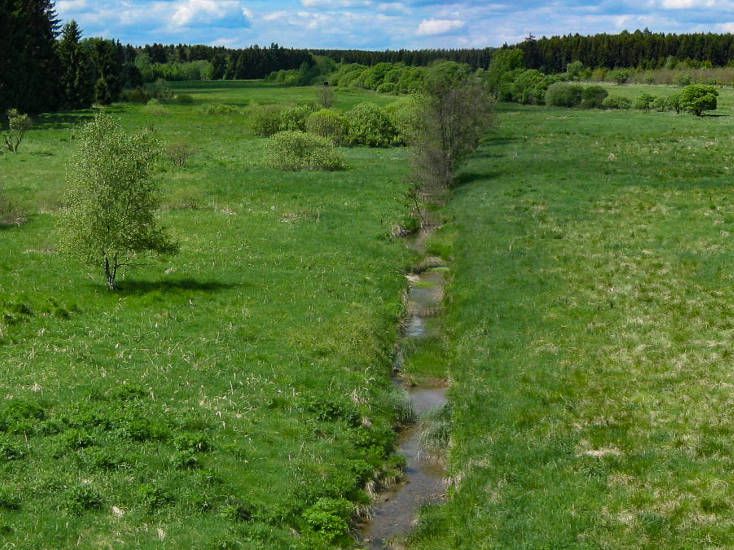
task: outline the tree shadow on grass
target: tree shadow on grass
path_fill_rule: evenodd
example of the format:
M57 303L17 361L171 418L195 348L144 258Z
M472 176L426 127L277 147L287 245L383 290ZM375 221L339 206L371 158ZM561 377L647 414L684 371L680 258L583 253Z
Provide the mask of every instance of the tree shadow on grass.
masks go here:
M118 283L118 288L115 293L123 295L142 295L154 292L162 292L160 293L187 291L202 292L217 292L247 285L240 284L224 283L217 281L200 281L188 278L186 279L153 281L135 280L126 280Z
M488 180L495 179L501 175L501 171L492 171L480 172L466 171L458 174L454 181L453 188L464 186L477 181Z
M41 115L34 119L34 129L64 129L72 127L82 123L91 121L94 117L94 112L90 111L81 111L70 113L50 113Z

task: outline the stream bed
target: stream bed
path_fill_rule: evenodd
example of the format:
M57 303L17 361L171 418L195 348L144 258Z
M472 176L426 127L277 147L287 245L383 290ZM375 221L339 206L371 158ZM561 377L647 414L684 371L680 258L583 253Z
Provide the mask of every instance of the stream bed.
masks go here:
M421 419L443 408L447 403L447 387L439 385L410 385L402 375L404 351L409 343L411 347L420 346L420 340L437 335L437 329L429 320L440 312L444 296L447 269L439 258L430 258L426 269L407 276L409 284L406 308L407 314L396 352L394 371L394 383L406 391L418 421L400 432L396 451L405 458L406 464L403 481L393 488L379 495L373 506L370 520L363 526L361 539L365 547L372 549L398 548L399 541L414 529L420 508L426 504L438 502L444 498L446 487L444 466L421 447Z

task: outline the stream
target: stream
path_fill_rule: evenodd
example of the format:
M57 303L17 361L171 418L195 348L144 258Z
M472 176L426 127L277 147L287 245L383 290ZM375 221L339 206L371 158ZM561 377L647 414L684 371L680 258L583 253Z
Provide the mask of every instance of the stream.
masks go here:
M375 549L398 548L399 540L414 530L420 508L424 505L442 500L445 494L445 471L443 466L422 450L420 420L427 415L444 407L447 402L447 388L424 385L410 385L402 376L404 350L409 343L412 348L419 344L421 340L436 335L436 328L429 322L430 318L438 314L443 300L447 269L439 258L427 258L423 264L425 269L407 276L409 284L406 307L407 315L397 348L394 369L394 383L407 392L410 402L419 421L399 432L397 453L405 457L406 464L403 481L395 487L378 495L371 512L371 518L362 528L362 542L366 548ZM425 233L408 245L419 252L424 253Z

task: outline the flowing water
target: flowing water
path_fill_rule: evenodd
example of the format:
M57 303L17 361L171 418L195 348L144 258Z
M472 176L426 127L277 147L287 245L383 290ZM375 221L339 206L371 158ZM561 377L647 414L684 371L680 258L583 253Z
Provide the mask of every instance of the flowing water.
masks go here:
M391 548L394 540L406 535L413 530L421 506L441 500L445 493L444 468L422 450L419 424L415 424L400 432L397 452L405 457L406 463L404 481L394 488L380 495L372 510L372 517L362 530L362 540L366 547L374 549ZM446 387L424 387L407 385L401 376L403 352L406 343L413 341L419 344L422 339L436 335L436 329L429 321L430 317L437 315L443 301L446 270L439 259L432 257L429 269L408 276L409 288L407 299L407 317L396 355L395 368L395 383L407 392L413 409L419 419L446 406ZM422 252L425 235L413 242L413 247Z

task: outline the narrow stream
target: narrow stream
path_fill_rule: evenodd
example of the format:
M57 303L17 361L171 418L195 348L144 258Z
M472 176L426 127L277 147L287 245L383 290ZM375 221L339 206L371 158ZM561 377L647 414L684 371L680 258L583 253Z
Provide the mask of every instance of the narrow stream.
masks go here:
M362 528L362 540L365 547L373 549L394 548L393 542L407 535L414 529L420 508L425 504L440 501L445 494L444 467L422 452L421 441L420 419L446 405L446 387L412 386L406 383L402 376L403 351L408 343L413 347L427 337L435 335L435 329L428 320L439 313L444 294L446 268L438 258L432 258L430 263L433 267L408 276L409 288L407 299L407 317L396 354L394 382L407 392L413 409L419 419L417 423L401 431L398 442L397 452L406 458L405 480L393 489L382 493L373 507L371 520ZM422 253L425 234L412 243L413 248Z

